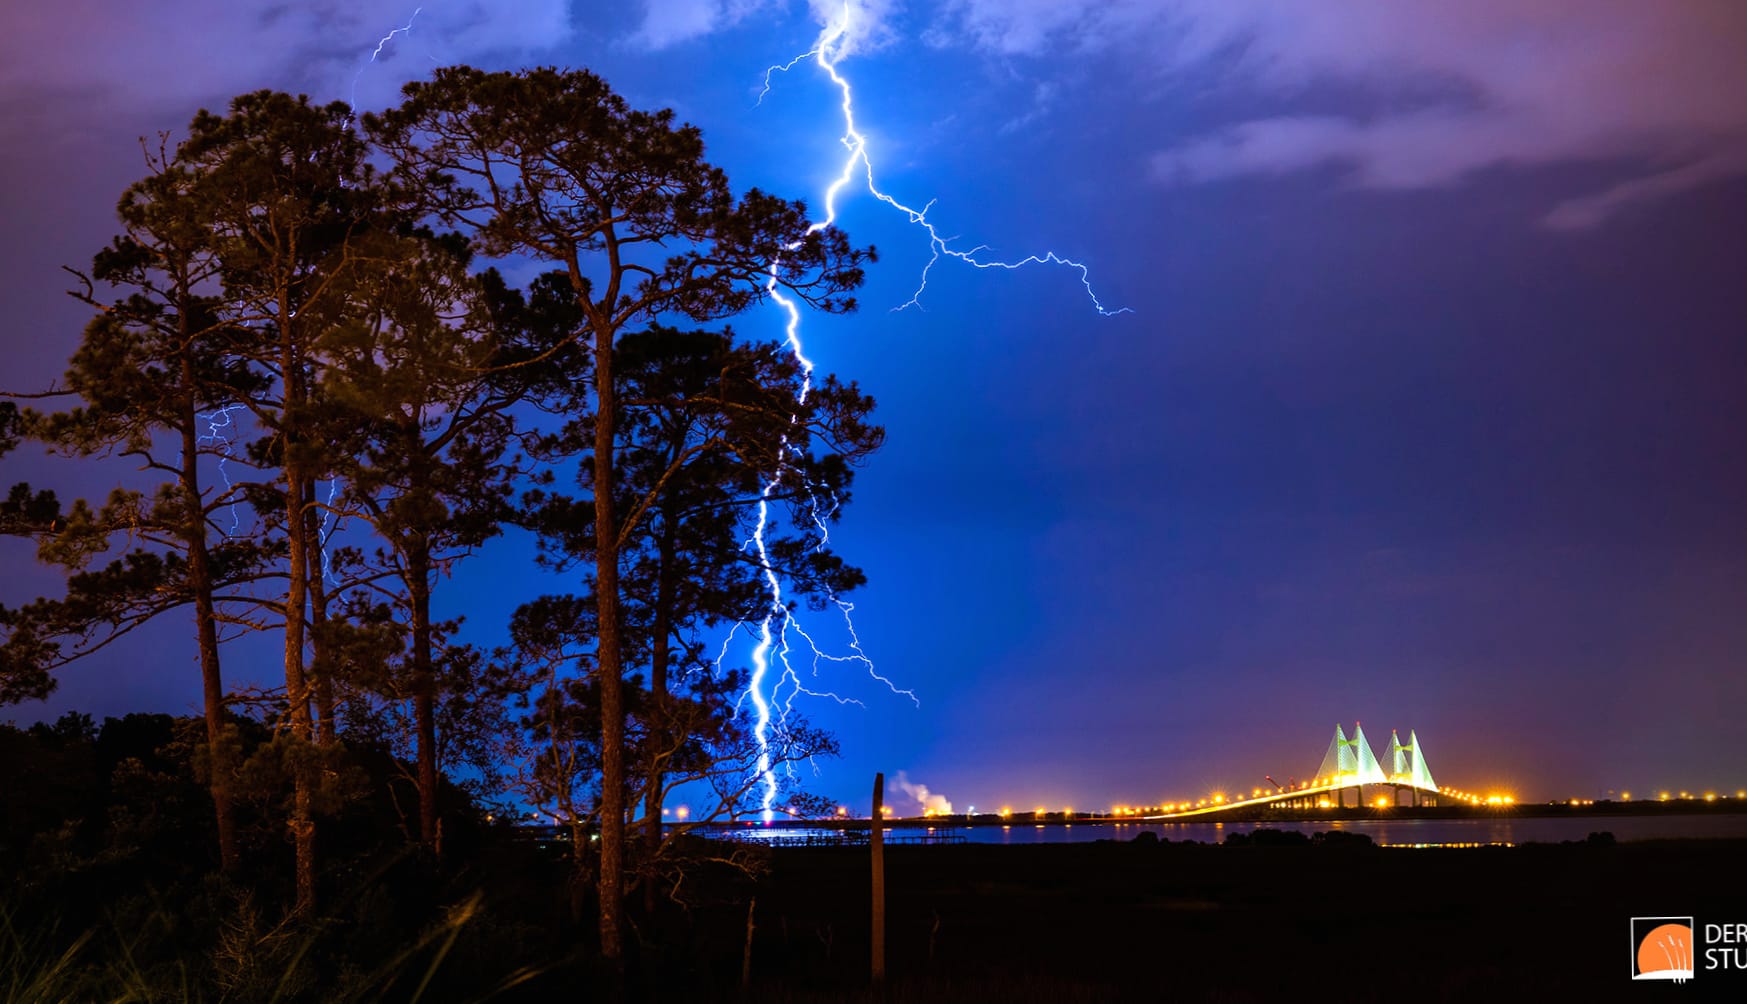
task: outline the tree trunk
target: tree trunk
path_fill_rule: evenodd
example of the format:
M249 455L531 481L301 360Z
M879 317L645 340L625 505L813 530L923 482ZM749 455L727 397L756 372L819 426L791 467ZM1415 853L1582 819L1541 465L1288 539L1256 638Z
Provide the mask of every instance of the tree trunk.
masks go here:
M601 952L613 970L623 965L622 903L625 821L625 714L622 689L618 551L618 525L614 501L615 478L616 406L613 366L613 329L605 318L593 317L597 411L595 426L593 494L595 515L599 695L602 718L601 748L602 792L599 808L600 841L599 918Z
M433 853L441 854L438 807L438 778L434 710L437 688L432 662L430 612L430 558L428 541L417 531L412 531L407 553L408 587L412 621L412 667L416 737L416 751L419 803L420 842Z
M654 865L662 844L663 757L671 750L674 738L670 733L671 722L668 712L668 675L671 650L670 641L674 600L675 522L670 513L665 513L659 542L657 593L651 639L651 720L649 746L651 751L645 799L645 855L649 873L645 885L645 911L652 914L656 908L657 892Z
M298 326L287 303L281 300L279 316L281 327L280 364L286 391L280 429L288 553L288 584L284 612L284 665L291 731L295 740L307 745L313 737L310 695L303 664L308 577L308 537L304 505L309 480L297 430L305 400L303 360L295 335ZM295 915L308 919L315 914L315 824L312 814L312 793L307 751L300 750L293 770L294 800L290 824L295 846Z
M755 924L755 916L757 897L753 896L749 903L745 928L740 986L740 991L743 998L749 995L751 982L752 956L753 937L756 929Z
M312 525L307 529L309 551L306 557L306 566L310 571L308 582L309 593L311 653L310 674L313 678L311 687L316 717L316 744L328 748L337 742L337 723L335 717L335 702L332 676L333 666L325 641L328 597L326 593L325 571L323 563L323 545L320 528L325 518L316 507L316 485L312 480L306 493L307 517Z
M181 481L187 508L182 521L188 554L188 578L194 601L198 651L203 681L203 701L210 775L209 786L214 805L221 869L227 874L236 872L238 851L230 784L235 768L232 748L225 733L225 708L203 497L201 493L198 466L199 454L192 351L187 335L186 309L180 321L183 337L181 365L185 407L181 415L182 457Z

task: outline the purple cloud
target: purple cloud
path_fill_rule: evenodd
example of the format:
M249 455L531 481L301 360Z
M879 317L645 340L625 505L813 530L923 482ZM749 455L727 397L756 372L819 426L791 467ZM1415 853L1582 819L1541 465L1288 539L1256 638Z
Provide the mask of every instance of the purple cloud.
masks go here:
M1620 209L1747 171L1747 27L1747 5L1731 0L1351 0L1341 3L1287 3L1252 0L954 0L929 36L937 44L963 44L994 53L1043 57L1086 51L1129 62L1164 78L1216 69L1224 86L1260 93L1281 103L1281 114L1247 120L1163 148L1152 160L1157 178L1179 184L1336 165L1362 186L1405 188L1452 185L1483 169L1580 161L1619 161L1635 164L1638 173L1604 192L1580 194L1551 210L1545 223L1566 229L1595 225ZM1351 116L1292 112L1308 87L1326 82L1386 91L1398 106L1404 93L1424 95L1391 111Z
M220 105L233 94L261 87L297 88L321 99L350 99L356 81L358 102L366 106L389 102L402 82L422 76L439 63L522 59L568 40L572 30L566 0L423 0L309 0L296 4L259 5L218 0L187 0L174 4L117 4L96 0L65 0L52 4L11 4L0 15L0 91L17 104L45 107L34 126L51 117L71 116L73 129L86 115L113 121L119 112L153 112L168 116L165 126L179 126L197 104ZM369 62L378 40L409 23L413 26L383 45L373 64Z

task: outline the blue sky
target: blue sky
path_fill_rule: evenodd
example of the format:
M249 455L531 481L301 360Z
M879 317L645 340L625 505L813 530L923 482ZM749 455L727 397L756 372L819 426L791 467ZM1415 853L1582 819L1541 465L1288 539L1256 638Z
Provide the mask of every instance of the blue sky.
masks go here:
M1733 3L1357 3L1344 7L1150 0L957 3L853 7L855 50L843 60L882 186L970 245L1017 257L1049 250L1086 262L1100 297L1133 313L1102 318L1065 269L999 273L940 263L918 309L904 310L929 247L900 214L847 190L839 224L883 253L850 317L808 317L803 331L814 360L872 393L889 434L833 539L871 578L853 602L865 650L921 704L842 679L867 707L808 706L845 746L815 786L861 804L873 770L902 771L958 805L1101 805L1190 796L1313 771L1335 721L1360 720L1379 746L1393 727L1417 729L1440 781L1540 796L1747 785L1747 617L1747 406L1739 389L1747 364L1747 113L1746 18ZM58 266L83 263L108 237L113 199L141 171L133 137L183 125L195 108L262 85L379 105L436 63L587 65L638 106L670 106L698 127L734 182L816 202L842 161L835 96L821 72L802 64L756 103L765 67L805 51L837 8L738 0L662 2L606 13L581 4L372 3L252 10L190 1L149 18L84 2L0 15L0 116L8 389L43 384L62 369L83 321ZM62 695L11 715L191 708L199 678L172 625L150 652L69 669ZM527 577L524 541L495 548L440 589L489 643ZM96 489L114 476L13 456L5 474ZM16 542L2 550L16 602L53 585ZM734 320L746 336L775 336L781 318L769 310Z

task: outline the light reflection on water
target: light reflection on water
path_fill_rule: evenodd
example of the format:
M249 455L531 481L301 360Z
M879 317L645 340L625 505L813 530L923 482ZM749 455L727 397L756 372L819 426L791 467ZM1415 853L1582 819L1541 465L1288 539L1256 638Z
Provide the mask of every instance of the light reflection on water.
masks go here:
M1231 833L1249 833L1259 829L1289 830L1310 834L1324 830L1366 834L1379 845L1417 847L1465 847L1582 841L1592 832L1610 832L1619 841L1685 838L1747 838L1747 814L1713 815L1548 817L1249 822L1014 824L953 827L948 826L887 828L886 841L899 844L936 842L1023 845L1089 842L1099 840L1129 841L1147 831L1163 840L1220 843ZM813 829L778 825L771 827L732 828L718 835L776 844L826 843L845 837L865 839L865 830Z
M1102 839L1131 840L1142 832L1151 832L1165 840L1219 843L1230 833L1248 833L1258 829L1290 830L1309 834L1321 831L1340 831L1365 834L1381 845L1430 846L1514 844L1584 840L1590 832L1611 832L1617 840L1723 837L1747 838L1747 813L1709 816L1549 817L1251 822L1205 822L1082 824L1070 826L1021 826L967 827L959 831L972 843L1019 844L1080 842Z

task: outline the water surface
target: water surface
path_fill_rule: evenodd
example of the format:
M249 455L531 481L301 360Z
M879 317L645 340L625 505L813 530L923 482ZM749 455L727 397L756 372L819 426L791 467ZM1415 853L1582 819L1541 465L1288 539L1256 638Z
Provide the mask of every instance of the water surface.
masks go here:
M1335 830L1367 834L1379 845L1475 845L1584 840L1590 832L1610 831L1617 840L1736 837L1747 838L1747 813L1685 816L1555 817L1249 822L1213 822L1011 825L960 828L956 831L973 843L1018 844L1079 842L1103 839L1130 840L1143 831L1173 841L1222 842L1229 833L1248 833L1258 829L1292 830L1307 833Z
M1228 834L1270 829L1311 833L1334 830L1368 835L1376 844L1387 846L1473 846L1582 841L1592 832L1609 832L1619 841L1690 838L1747 838L1747 813L1684 815L1286 821L1115 823L1015 823L1004 825L902 827L887 829L888 840L895 844L939 842L1018 845L1087 842L1102 840L1130 841L1145 831L1169 841L1223 842ZM865 839L866 830L778 826L729 828L716 835L776 844L827 843L844 837Z

